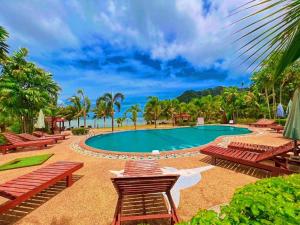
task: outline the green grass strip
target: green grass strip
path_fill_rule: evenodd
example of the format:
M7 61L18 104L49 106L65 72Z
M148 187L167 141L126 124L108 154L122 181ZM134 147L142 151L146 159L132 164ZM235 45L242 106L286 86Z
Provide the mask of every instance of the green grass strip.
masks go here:
M55 154L44 154L42 155L32 156L30 157L18 158L11 161L0 166L0 171L14 169L25 167L40 165L44 163L46 161L52 156Z

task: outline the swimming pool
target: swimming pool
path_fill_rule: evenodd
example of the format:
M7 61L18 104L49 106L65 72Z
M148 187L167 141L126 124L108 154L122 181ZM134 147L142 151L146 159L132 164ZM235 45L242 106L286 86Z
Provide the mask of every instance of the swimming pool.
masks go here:
M217 137L225 135L238 135L251 133L250 129L229 126L205 125L206 126L186 127L182 128L164 129L143 130L119 132L95 136L86 140L85 144L93 148L117 152L135 152L150 153L154 150L165 151L170 151L195 147L206 144L216 139Z

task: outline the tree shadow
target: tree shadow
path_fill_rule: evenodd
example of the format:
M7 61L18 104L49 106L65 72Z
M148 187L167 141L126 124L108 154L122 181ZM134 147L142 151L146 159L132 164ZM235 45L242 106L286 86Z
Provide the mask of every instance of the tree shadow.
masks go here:
M53 185L46 189L29 199L15 207L4 213L0 214L0 224L3 225L10 225L15 223L27 215L34 210L39 207L58 194L67 188L66 185L66 181L62 180ZM64 225L69 224L71 218L64 218L56 219L58 218L54 218L50 225ZM84 177L81 175L73 175L73 178L72 176L74 182L78 181L81 177Z
M241 173L261 179L271 177L271 173L267 171L260 169L247 166L239 164L234 162L228 161L221 159L217 159L216 166L232 170L236 172ZM200 160L200 161L208 164L211 164L211 157L209 156L207 156Z

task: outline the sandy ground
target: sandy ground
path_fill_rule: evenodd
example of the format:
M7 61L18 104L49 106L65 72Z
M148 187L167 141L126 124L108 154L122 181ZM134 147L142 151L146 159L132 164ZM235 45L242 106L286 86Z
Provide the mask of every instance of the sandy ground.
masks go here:
M106 225L111 224L117 199L117 195L112 184L110 178L114 176L108 170L122 170L126 161L119 160L105 159L82 155L73 151L70 147L70 144L83 138L78 136L70 136L68 139L45 150L13 153L4 155L0 155L0 164L4 163L19 157L29 156L47 153L54 153L55 155L42 165L0 172L0 183L7 181L56 161L62 160L77 161L84 162L84 167L75 173L76 182L69 188L64 188L64 183L59 183L55 186L47 190L13 210L6 215L0 215L0 224L37 225L65 225L69 224L76 225ZM217 167L202 173L202 178L200 182L194 186L181 191L180 202L178 210L179 215L182 220L186 220L190 218L200 209L204 209L229 202L236 188L242 187L246 184L254 182L258 179L267 176L266 173L224 162L220 162ZM169 166L181 169L192 168L209 165L209 157L202 155L192 157L160 160L159 162L161 166ZM245 136L232 139L251 143L277 145L287 142L288 140L281 138L281 134L269 132L265 134L256 136ZM0 204L5 200L0 197ZM104 131L99 129L96 133Z

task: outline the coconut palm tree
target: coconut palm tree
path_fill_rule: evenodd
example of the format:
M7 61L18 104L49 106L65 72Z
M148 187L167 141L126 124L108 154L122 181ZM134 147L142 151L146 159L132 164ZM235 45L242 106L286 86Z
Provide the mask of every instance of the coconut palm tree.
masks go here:
M80 100L81 99L77 96L75 95L70 98L69 99L69 100L71 103L72 104L70 109L72 110L72 113L77 120L77 126L80 127L80 118L82 115L82 106Z
M106 102L108 111L107 110L109 117L110 115L112 122L111 120L112 126L112 133L114 130L114 122L115 106L118 112L120 112L121 107L121 103L124 99L124 95L121 93L117 93L113 95L112 93L105 93L102 97L102 99Z
M106 119L108 115L108 109L107 104L102 97L99 97L96 101L96 106L93 111L95 115L96 120L97 119L99 119L103 118L104 128L106 127Z
M246 43L241 46L242 55L249 55L245 61L251 61L251 65L268 58L273 53L281 51L282 53L276 67L275 75L278 76L290 65L297 60L300 56L300 0L294 0L284 1L282 0L261 0L257 1L250 1L237 9L236 13L251 9L255 11L237 21L240 23L247 24L236 32L239 35L237 39L239 41L246 41Z
M80 100L82 107L81 106L82 111L81 115L83 116L84 122L84 126L86 129L86 120L88 112L90 111L91 103L90 99L86 96L85 95L83 89L79 89L78 91L77 89L77 93L80 99Z
M126 119L126 117L125 116L117 118L117 121L116 119L118 126L118 127L122 127L123 123Z
M6 54L8 53L8 45L6 43L6 39L7 39L9 35L7 31L1 26L0 27L0 65L2 61L2 60L6 58Z
M129 113L132 115L129 117L132 121L134 124L135 129L136 131L137 123L138 113L141 112L141 109L139 105L138 104L131 106L126 112L126 116Z
M150 96L149 98L148 96L148 100L146 104L145 109L144 115L151 118L151 120L154 120L155 128L157 128L157 121L160 117L162 113L162 107L160 102L158 98L154 96Z
M164 111L167 116L167 118L172 120L173 127L174 125L175 127L175 116L178 112L180 107L179 108L179 103L178 99L171 99L173 100L168 100L167 99L166 104L164 108Z

